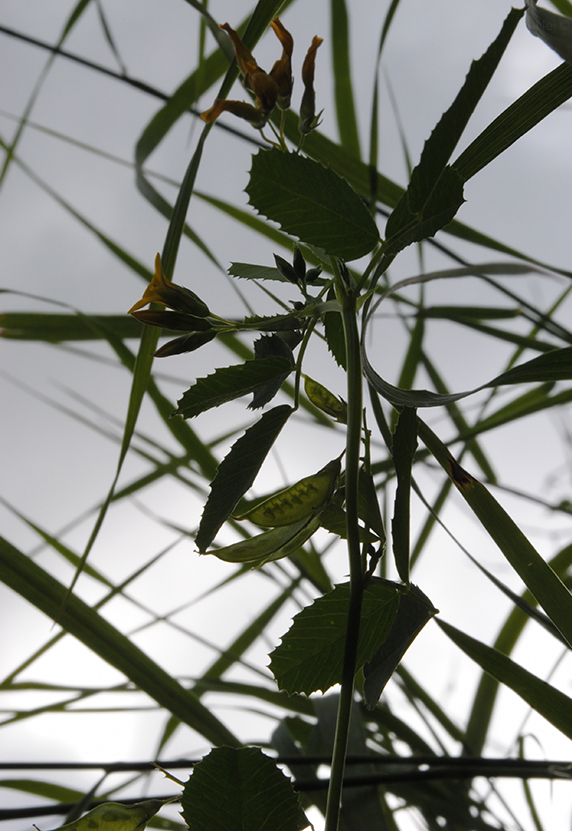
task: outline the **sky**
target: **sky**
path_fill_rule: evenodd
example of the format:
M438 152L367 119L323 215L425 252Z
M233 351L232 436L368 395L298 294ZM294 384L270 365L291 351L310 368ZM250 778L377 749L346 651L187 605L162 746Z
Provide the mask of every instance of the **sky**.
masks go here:
M145 284L114 257L76 215L116 241L150 270L166 234L167 222L137 193L131 164L137 138L162 104L156 98L59 57L43 82L0 195L0 249L3 255L0 312L58 310L32 296L47 298L83 312L124 313L140 295ZM95 520L93 510L111 484L117 460L119 425L126 412L131 377L102 345L69 349L1 340L0 345L0 498L0 533L68 583L73 571L52 553L39 551L38 538L17 513L53 534L65 532L66 544L81 552ZM435 123L454 98L473 59L480 56L497 34L511 4L497 0L402 0L382 60L379 170L402 186L407 175L398 117L414 164ZM571 269L572 237L569 233L572 109L566 104L471 181L458 219L482 232L557 267ZM194 66L197 54L197 12L182 0L100 0L127 73L170 95ZM73 737L61 731L65 720L54 715L4 728L0 760L145 758L161 717L148 714L144 736L139 716L113 715L94 731L92 718L78 714ZM93 564L120 580L172 539L146 512L185 526L196 524L202 506L180 487L165 483L111 515L93 552ZM233 260L271 265L274 248L196 199L192 201L187 221L216 253L222 272L186 241L181 246L175 279L191 287L223 315L236 313L237 296L223 272ZM567 495L569 460L561 455L567 424L552 423L552 433L534 418L488 439L487 450L509 467L513 486ZM470 565L443 540L436 569L429 563L419 573L445 618L477 628L483 639L492 638L503 615ZM467 145L499 112L561 61L521 23L459 149ZM47 52L1 33L0 138L9 142L46 64ZM366 150L377 41L388 1L358 0L351 3L352 74L356 92L362 150ZM252 146L217 129L210 134L196 188L243 206ZM324 133L334 138L327 0L297 1L282 17L296 38L298 63L315 33L325 39L318 56L316 86ZM172 580L168 570L154 570L138 582L136 594L166 613L187 599L190 580L196 593L220 579L225 571L218 562L189 566L189 549L179 545L168 555L173 574L187 574L187 580ZM48 621L23 601L0 586L0 625L6 633L0 658L1 677L53 635ZM445 362L447 379L453 389L477 386L497 374L497 347L475 345L452 330L429 336L436 357ZM0 25L53 44L74 4L65 0L5 0ZM119 680L120 676L68 638L29 675L74 684ZM149 168L180 182L201 128L190 116L181 120L149 161ZM93 2L65 43L66 50L113 69L118 68ZM206 374L223 354L214 347L160 365L165 393L175 401L193 378ZM220 620L220 604L206 602L188 613L185 624L225 639L251 614L229 591L230 620ZM307 428L263 474L261 489L278 475L289 481L307 473L307 458L316 448L316 428ZM372 340L372 363L389 378L398 370L400 336L395 322L385 321ZM188 642L163 626L135 635L139 645L161 654L167 668L180 672L179 655ZM561 519L549 524L544 512L532 508L521 519L547 552L569 540L570 522ZM460 666L470 682L476 671L452 657L437 675L436 690L450 690L450 707L460 713L465 699L455 683ZM219 437L233 419L249 424L243 405L233 405L199 424L201 437ZM462 290L445 283L434 286L434 302L452 302L461 290L465 302L487 303L481 284L469 280ZM208 6L214 19L236 25L251 7L245 0L213 0ZM127 631L135 631L148 617L122 599L109 607L109 618ZM504 569L489 541L479 537L460 505L450 515L465 529L487 562ZM518 287L541 307L563 284L552 277ZM440 664L441 640L411 650L414 665ZM448 579L474 581L483 591L466 598L447 591ZM276 40L268 33L255 51L260 64L269 65L276 57ZM323 443L318 468L342 448L343 436L337 431ZM145 472L147 463L130 453L119 484ZM410 250L400 260L395 279L418 273L417 256ZM139 427L151 439L160 427L151 407L144 407ZM546 755L567 753L553 730L541 734ZM496 258L445 236L455 251L471 259ZM213 653L198 643L189 659L189 675ZM507 736L521 717L509 698L499 717L508 720ZM268 729L267 721L253 717L246 722L245 733L254 737ZM327 356L318 351L309 358L310 373L322 374ZM100 591L87 580L79 583L78 593L92 603ZM202 752L187 736L173 746L172 753ZM563 812L569 802L555 786L552 810ZM327 376L332 389L343 395L343 377L334 371ZM260 603L272 596L273 586L258 577ZM427 269L443 266L443 257L429 249ZM544 659L547 673L556 656L547 648ZM267 301L258 293L249 297L261 310ZM176 189L163 183L162 192L173 201ZM276 622L276 640L285 629L284 620ZM20 804L21 795L11 795L5 804ZM205 110L212 102L211 92L200 103ZM84 349L102 360L85 360Z

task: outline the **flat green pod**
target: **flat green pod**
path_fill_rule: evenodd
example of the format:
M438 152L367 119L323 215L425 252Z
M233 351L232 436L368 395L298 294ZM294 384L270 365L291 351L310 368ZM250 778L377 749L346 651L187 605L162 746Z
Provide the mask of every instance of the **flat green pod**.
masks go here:
M347 404L320 383L304 374L304 388L307 396L311 403L319 409L332 417L342 424L347 424Z
M298 482L282 491L269 497L241 516L236 518L240 520L248 520L257 526L270 528L288 526L304 520L324 506L330 498L333 492L340 473L341 462L338 458L331 461L315 474L304 478Z
M226 562L247 564L254 568L259 568L269 562L284 558L298 552L303 545L319 529L321 513L318 512L313 516L288 526L273 528L253 537L225 547L207 552Z
M104 803L95 807L82 817L72 822L59 827L56 831L142 831L149 821L168 800L158 799L153 799L131 805L112 802Z

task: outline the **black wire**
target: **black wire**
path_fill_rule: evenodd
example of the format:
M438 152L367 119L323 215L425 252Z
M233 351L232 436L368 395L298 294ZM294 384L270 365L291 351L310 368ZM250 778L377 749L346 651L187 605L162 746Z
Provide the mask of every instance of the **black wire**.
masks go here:
M4 26L0 24L0 33L33 45L79 64L127 84L165 102L169 101L171 96L154 87L147 83L111 69L38 39ZM266 148L267 144L253 136L217 120L215 126L257 147ZM200 117L200 111L190 106L188 113L196 117Z

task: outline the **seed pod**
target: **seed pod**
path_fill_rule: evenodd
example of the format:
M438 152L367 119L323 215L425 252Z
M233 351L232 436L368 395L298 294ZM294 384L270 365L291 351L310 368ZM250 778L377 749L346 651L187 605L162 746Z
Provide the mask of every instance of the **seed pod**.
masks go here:
M329 463L314 475L306 477L295 484L263 501L238 519L242 520L246 519L261 527L279 527L291 525L309 517L328 502L333 492L340 473L341 463L339 457Z
M305 382L304 386L306 394L312 404L341 423L347 424L347 404L328 390L328 389L318 382L305 375L304 376Z
M306 264L303 256L298 246L295 244L293 251L293 268L299 281L303 281L305 277L306 271Z
M198 317L179 312L160 310L143 310L132 312L132 316L145 324L155 326L174 331L192 332L197 331L206 331L212 328L210 323L206 317Z
M153 799L131 805L125 805L113 802L104 803L97 806L82 817L68 824L61 826L55 831L141 831L167 800L161 799Z
M296 283L298 279L294 267L283 258L281 256L274 254L275 263L282 276L286 278L290 283Z
M154 354L155 357L165 357L194 351L214 339L217 333L213 328L203 332L194 332L188 335L177 338L168 342L158 349Z
M313 284L317 280L319 276L322 272L322 266L318 266L310 269L306 272L305 279L307 284Z

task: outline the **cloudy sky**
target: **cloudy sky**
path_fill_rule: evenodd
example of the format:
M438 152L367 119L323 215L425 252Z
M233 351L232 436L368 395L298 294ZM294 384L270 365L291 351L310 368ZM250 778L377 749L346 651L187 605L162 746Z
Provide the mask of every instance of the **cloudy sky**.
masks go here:
M162 246L168 224L136 190L131 162L139 135L162 104L157 98L60 57L45 77L0 193L0 246L3 256L0 311L58 311L30 295L50 299L87 313L123 313L141 294L144 284L101 243L85 221L117 243L149 269ZM100 360L88 360L76 350L0 340L0 460L0 533L26 552L34 551L39 539L14 511L55 535L67 527L66 544L81 552L94 522L93 510L110 486L117 461L119 426L127 407L130 378L104 346L81 347ZM472 59L480 56L497 34L511 4L502 0L401 0L382 60L379 170L399 184L406 184L406 165L397 117L414 163L430 131L458 92ZM572 269L572 237L570 233L572 109L566 104L470 182L459 220L523 252L560 268ZM184 0L101 0L122 64L129 75L170 95L195 66L198 46L198 15ZM62 721L54 717L4 729L1 759L143 758L149 751L135 718L122 720L122 749L111 749L118 722L110 718L106 730L95 733L88 720L78 716L76 736L61 735ZM561 61L541 41L531 36L522 22L461 144L465 146L505 107ZM97 566L119 580L171 539L134 504L112 513L92 556ZM0 138L9 144L46 65L47 52L1 33ZM363 151L367 152L372 83L380 28L389 2L358 0L351 3L352 65ZM205 153L196 188L243 206L252 146L213 129ZM295 36L298 67L313 34L325 38L318 57L316 86L324 133L334 138L327 0L297 1L282 19ZM193 198L187 221L214 251L224 270L232 260L272 265L273 247ZM491 437L488 448L512 466L512 481L535 490L555 471L559 435L538 442L525 423L508 436ZM0 667L2 677L51 636L48 622L16 596L0 589L0 626L18 637L4 638ZM0 25L54 44L74 4L66 0L4 0ZM235 314L240 300L226 278L195 246L182 242L175 279L190 286L223 314ZM498 373L498 358L493 348L475 351L473 343L440 337L432 344L453 388L473 387ZM149 168L179 182L196 143L199 126L190 116L180 121L149 161ZM95 2L91 4L64 44L68 51L115 70L122 69L107 42ZM160 365L166 394L175 400L192 379L209 371L222 353L211 350ZM75 684L105 671L67 638L53 665L44 664L45 677ZM145 508L187 527L197 523L201 506L180 489L163 486L149 495ZM267 475L283 472L290 481L299 474L317 439L310 429ZM154 593L156 608L168 611L186 598L185 588L155 574L138 591ZM475 600L457 601L436 585L437 605L461 625L479 613ZM212 0L208 8L215 19L237 25L252 5L244 0ZM378 336L374 365L390 378L400 363L383 344L392 343L392 322ZM243 408L237 406L200 424L201 437L219 436L232 416L249 423ZM542 308L563 284L551 278L518 287ZM109 616L133 629L145 618L118 603ZM261 66L275 60L276 40L268 33L256 51ZM494 259L493 255L444 237L454 250L471 260ZM415 252L405 253L394 276L408 277L419 269ZM72 571L45 551L40 562L68 582ZM444 552L442 566L472 580L470 567ZM146 470L145 464L133 454L126 462L122 484ZM160 426L150 407L144 409L139 428L151 437ZM213 605L189 622L216 627L220 607ZM211 585L223 572L210 564L191 576ZM463 302L486 303L480 284L467 284ZM155 631L139 642L148 649L160 649L164 635ZM483 638L493 636L499 618L492 612L483 623ZM172 568L188 568L188 550L173 553ZM99 595L87 580L77 590L88 600ZM561 521L549 532L566 542L567 525ZM443 266L441 255L428 251L427 268ZM452 297L450 286L435 289L436 303ZM340 452L342 437L337 433L324 452ZM545 520L533 510L527 518L533 531ZM326 356L318 353L309 359L318 375ZM250 611L237 606L237 625L244 625ZM546 753L563 749L549 733ZM453 684L455 664L448 668L441 684ZM162 183L161 190L172 202L176 188ZM266 302L260 293L249 297L261 310ZM343 394L342 379L333 372L331 382ZM200 104L205 109L213 102L210 92ZM250 733L267 729L253 720ZM119 676L109 669L109 684Z

